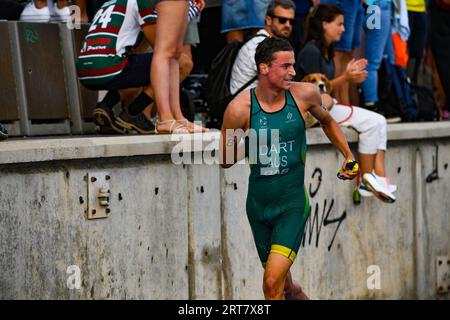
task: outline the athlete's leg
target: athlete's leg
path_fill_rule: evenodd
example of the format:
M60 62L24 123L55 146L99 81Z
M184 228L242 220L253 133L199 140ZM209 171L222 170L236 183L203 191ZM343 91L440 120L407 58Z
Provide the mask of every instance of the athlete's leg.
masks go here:
M292 276L290 271L288 271L285 283L285 288L284 286L285 294L285 299L288 300L309 300L309 298L303 291L301 287L297 282L293 281Z
M268 262L267 260L264 274L263 287L264 295L267 300L284 300L285 298L284 292L285 284L288 272L293 262L286 257L277 253L273 252L269 254Z

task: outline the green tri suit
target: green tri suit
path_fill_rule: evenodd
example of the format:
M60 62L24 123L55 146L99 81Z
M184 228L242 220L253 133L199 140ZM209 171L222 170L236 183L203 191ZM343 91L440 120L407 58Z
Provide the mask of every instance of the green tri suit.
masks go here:
M250 133L246 140L247 152L251 168L246 206L247 213L260 259L264 265L271 252L276 252L294 261L304 234L304 225L307 220L309 211L309 202L304 186L304 175L306 151L306 139L305 124L300 112L289 90L285 90L285 104L280 111L269 113L262 109L255 94L255 89L251 89L251 104Z

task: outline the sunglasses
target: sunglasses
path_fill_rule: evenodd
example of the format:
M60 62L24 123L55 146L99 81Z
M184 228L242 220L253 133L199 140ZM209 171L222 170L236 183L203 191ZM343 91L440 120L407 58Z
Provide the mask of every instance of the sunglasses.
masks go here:
M270 17L275 18L277 18L280 24L285 24L288 20L291 26L292 25L294 24L294 19L292 19L280 16L273 15Z

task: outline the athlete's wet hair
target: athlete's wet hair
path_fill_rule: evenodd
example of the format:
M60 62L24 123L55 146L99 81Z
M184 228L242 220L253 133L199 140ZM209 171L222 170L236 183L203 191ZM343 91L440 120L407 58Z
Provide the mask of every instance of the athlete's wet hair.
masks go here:
M274 53L281 51L294 51L291 45L288 40L274 37L267 37L257 46L255 56L255 60L258 72L259 74L259 65L262 63L270 65L275 58Z

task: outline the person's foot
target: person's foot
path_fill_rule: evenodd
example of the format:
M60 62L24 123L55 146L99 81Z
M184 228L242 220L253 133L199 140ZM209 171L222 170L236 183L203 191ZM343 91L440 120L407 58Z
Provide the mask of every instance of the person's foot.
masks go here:
M361 182L358 190L359 190L360 195L363 197L370 197L374 196L374 195L370 189L363 183Z
M155 133L155 126L152 121L147 118L142 112L134 116L125 111L122 111L115 121L116 125L120 127L129 132L132 131L136 131L141 134L151 134Z
M370 188L365 185L365 184L361 182L358 190L362 197L370 197L374 196L374 195ZM390 184L387 180L387 184L388 190L392 193L393 193L397 191L397 185ZM386 179L388 179L387 177Z
M162 120L157 120L155 128L155 132L158 134L183 134L190 133L187 127L183 124L174 119L170 119L172 120L168 120L160 121Z
M190 133L201 132L205 132L209 131L209 129L202 126L197 125L193 123L186 119L183 119L179 120L175 120L181 125L182 125L187 128Z
M33 1L32 1L26 5L19 19L20 21L33 22L49 22L51 16L50 13L48 6L43 7L39 9L36 7Z
M70 18L70 10L68 6L66 6L62 8L58 8L58 6L56 2L55 1L53 10L54 14L51 16L51 20L54 21L63 22L67 22Z
M4 140L8 138L8 136L9 136L7 131L5 127L0 123L0 140Z
M396 198L395 197L390 190L390 189L387 183L386 184L386 179L379 179L382 177L377 177L377 176L371 173L365 173L362 178L362 181L365 186L372 191L372 193L376 196L381 200L388 203L392 203L395 202Z
M386 118L386 122L389 124L402 122L402 121L401 117L397 116L394 116Z
M397 191L397 185L393 184L391 184L390 178L386 176L387 177L378 176L373 170L372 173L380 184L384 186L389 189L390 192L393 193Z
M120 127L115 124L115 119L113 111L111 109L104 107L98 106L94 111L94 124L96 125L96 129L97 133L106 134L118 133L123 134L127 131Z
M293 289L291 290L286 290L285 293L285 299L288 300L310 300L310 298L304 293L302 289L299 285L295 285Z

